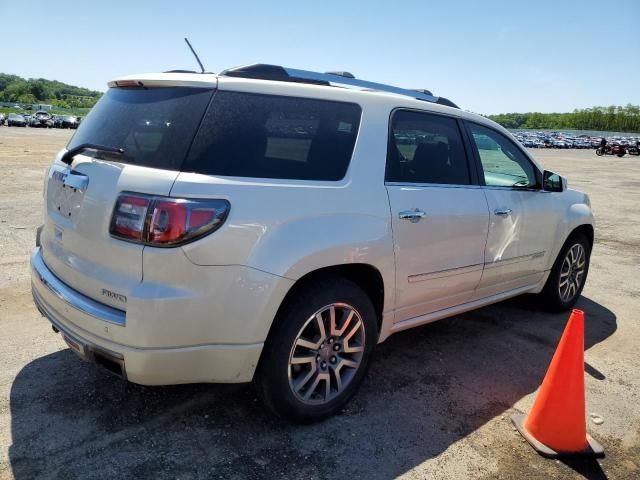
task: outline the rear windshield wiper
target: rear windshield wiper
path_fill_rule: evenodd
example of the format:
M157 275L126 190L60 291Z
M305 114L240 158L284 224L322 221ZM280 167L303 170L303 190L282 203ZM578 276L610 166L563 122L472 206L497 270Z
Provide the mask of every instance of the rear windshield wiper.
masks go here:
M88 143L84 143L67 151L61 158L61 161L69 165L72 163L74 157L81 152L87 150L95 150L101 152L106 152L116 154L121 156L124 155L124 149L116 147L107 146L96 144Z

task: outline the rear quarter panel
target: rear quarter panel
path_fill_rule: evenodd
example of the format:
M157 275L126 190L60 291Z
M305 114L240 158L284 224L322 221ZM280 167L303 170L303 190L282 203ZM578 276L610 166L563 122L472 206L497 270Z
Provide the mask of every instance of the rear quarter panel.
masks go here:
M210 236L183 247L186 256L196 265L243 265L294 280L319 268L352 263L370 264L379 270L385 283L385 309L393 307L394 275L394 258L389 205L384 183L388 119L390 106L362 105L362 118L352 160L344 179L336 182L281 180L211 176L192 173L180 173L171 192L172 196L199 198L226 198L231 204L230 214L224 225Z

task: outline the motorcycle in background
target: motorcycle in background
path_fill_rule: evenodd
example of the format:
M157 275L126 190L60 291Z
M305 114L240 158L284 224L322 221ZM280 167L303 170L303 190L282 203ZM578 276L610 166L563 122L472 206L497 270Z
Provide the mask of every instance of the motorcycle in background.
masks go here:
M619 157L623 157L627 152L624 146L615 143L613 144L608 144L603 147L599 147L596 149L596 153L598 156L609 155L615 155Z

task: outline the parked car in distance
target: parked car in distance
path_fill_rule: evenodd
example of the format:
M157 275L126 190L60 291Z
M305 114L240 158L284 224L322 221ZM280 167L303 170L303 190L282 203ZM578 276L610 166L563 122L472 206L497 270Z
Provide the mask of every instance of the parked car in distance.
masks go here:
M135 383L147 385L254 382L265 405L280 416L306 423L339 412L362 381L375 346L395 333L526 293L539 294L538 306L553 310L569 310L579 298L587 277L593 238L593 218L588 195L568 188L566 179L545 169L503 128L484 117L461 110L444 97L359 80L345 74L311 72L267 65L251 65L217 74L163 73L126 77L114 80L47 171L44 195L44 225L39 229L31 261L33 301L74 352Z
M25 127L27 126L27 122L23 116L19 114L14 113L10 113L7 118L7 126L12 126Z
M36 128L53 128L54 124L50 114L44 111L38 111L31 116L30 126Z
M6 118L6 116L2 113L0 113L0 126L4 125Z
M60 128L63 128L76 129L78 126L77 118L73 116L67 116L62 116L60 120Z

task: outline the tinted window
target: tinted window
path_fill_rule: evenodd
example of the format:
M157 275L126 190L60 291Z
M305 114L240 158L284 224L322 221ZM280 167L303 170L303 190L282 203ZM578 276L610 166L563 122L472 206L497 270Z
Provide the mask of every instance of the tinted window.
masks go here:
M358 105L338 102L277 96L220 91L216 95L204 119L188 159L182 170L212 175L252 177L280 179L339 180L344 177L352 155L359 126L361 110Z
M399 111L393 115L388 151L386 180L398 182L444 184L456 184L463 185L471 183L467 160L459 128L456 120L448 117L417 112Z
M477 124L469 123L471 133L479 154L484 174L485 183L489 186L503 186L528 188L535 187L537 183L534 166L513 142L503 135L493 130Z
M125 151L124 157L117 157L120 162L179 171L213 92L209 89L178 87L166 88L112 88L107 91L84 119L67 147L71 149L84 143L90 143L121 148Z

